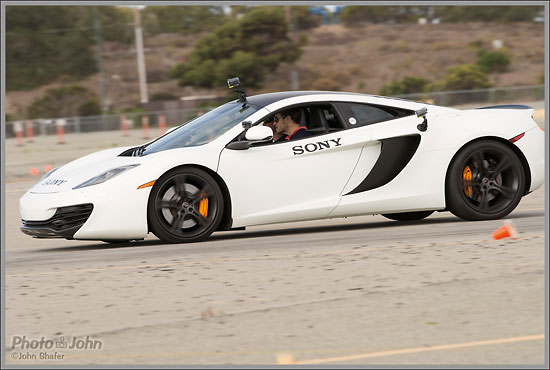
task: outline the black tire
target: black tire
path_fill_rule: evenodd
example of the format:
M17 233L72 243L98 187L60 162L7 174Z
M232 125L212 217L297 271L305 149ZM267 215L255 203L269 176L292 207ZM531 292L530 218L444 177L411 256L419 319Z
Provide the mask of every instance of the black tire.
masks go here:
M435 211L419 211L417 212L394 213L392 214L383 214L381 215L385 217L392 220L400 221L404 222L409 221L417 221L425 218L432 214Z
M524 193L525 187L525 176L522 164L515 152L505 144L491 140L481 140L473 143L462 149L452 162L450 166L446 181L446 194L447 208L456 216L466 220L485 220L498 219L504 217L514 210Z
M224 201L222 193L216 181L204 171L197 168L189 167L171 171L162 176L155 184L150 195L148 205L148 218L151 231L160 239L169 243L189 243L203 240L209 236L216 230L220 223L223 215ZM201 211L201 203L206 200L206 204Z

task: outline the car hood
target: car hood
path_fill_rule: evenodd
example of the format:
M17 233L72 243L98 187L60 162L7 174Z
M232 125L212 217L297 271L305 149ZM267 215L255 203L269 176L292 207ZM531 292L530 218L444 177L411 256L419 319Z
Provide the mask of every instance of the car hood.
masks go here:
M30 190L31 193L39 193L43 194L60 192L68 190L108 170L122 166L141 162L141 157L119 157L118 154L131 147L119 148L108 149L85 156L71 162L55 170L51 175L35 184Z

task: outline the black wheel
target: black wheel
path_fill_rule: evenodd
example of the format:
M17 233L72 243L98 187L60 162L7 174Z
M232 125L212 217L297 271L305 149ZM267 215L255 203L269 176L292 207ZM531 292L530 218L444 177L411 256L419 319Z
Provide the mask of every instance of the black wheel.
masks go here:
M502 143L495 141L484 140L473 143L462 150L452 162L446 181L446 197L448 209L456 216L467 220L485 220L502 218L514 210L523 195L525 186L525 177L523 167L520 160L511 148Z
M387 214L383 214L381 215L389 219L399 221L417 221L425 218L432 214L435 211L419 211L417 212L409 212L401 213Z
M196 168L184 168L169 172L161 177L155 184L149 197L148 210L149 224L153 233L161 240L171 243L197 242L210 236L217 228L221 221L224 204L222 193L216 181L204 171Z

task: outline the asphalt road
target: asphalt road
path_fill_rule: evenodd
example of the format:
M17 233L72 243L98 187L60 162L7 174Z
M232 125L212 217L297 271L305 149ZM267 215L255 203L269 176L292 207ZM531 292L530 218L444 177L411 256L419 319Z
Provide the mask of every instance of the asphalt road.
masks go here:
M85 154L114 146L138 144L143 141L138 130L126 138L112 132L66 136L66 144L58 146L56 137L36 137L34 142L17 147L15 139L6 140L6 252L5 256L6 358L8 364L304 364L321 365L344 364L392 364L529 365L544 364L545 282L544 188L524 197L517 209L506 218L514 222L520 234L516 239L492 240L489 234L504 221L465 222L447 213L437 213L420 222L404 224L374 216L252 227L244 231L216 233L206 242L182 245L164 244L152 236L143 241L117 245L77 241L33 239L21 233L17 200L38 177L29 175L29 169L60 165ZM536 122L544 128L544 102L533 102ZM48 348L49 339L60 342Z
M448 213L437 213L420 222L402 224L375 216L253 227L243 231L216 233L206 242L182 245L164 244L152 236L143 241L112 246L102 243L59 240L37 240L20 233L17 200L30 184L15 182L6 184L6 356L8 364L241 364L449 364L478 365L544 364L544 257L544 188L525 197L508 219L514 222L520 234L516 239L491 240L490 233L504 221L465 222ZM96 349L32 349L13 346L14 336L26 336L26 340L55 339L96 342ZM40 353L55 354L63 359L40 359Z

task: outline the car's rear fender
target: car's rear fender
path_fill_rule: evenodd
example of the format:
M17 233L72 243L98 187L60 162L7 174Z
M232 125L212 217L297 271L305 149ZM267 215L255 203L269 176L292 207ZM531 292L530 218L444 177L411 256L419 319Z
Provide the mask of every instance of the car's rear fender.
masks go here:
M525 176L525 185L524 194L528 193L531 186L531 170L527 160L525 156L521 150L516 146L508 140L505 140L499 137L491 136L486 136L474 139L464 144L454 155L449 163L446 174L445 183L447 184L448 179L451 166L456 157L464 150L469 146L476 142L483 141L494 141L499 142L504 144L513 150L521 161Z

